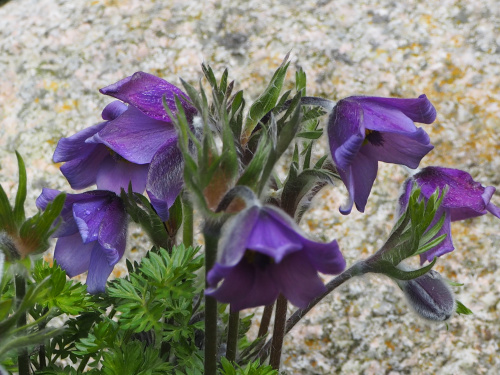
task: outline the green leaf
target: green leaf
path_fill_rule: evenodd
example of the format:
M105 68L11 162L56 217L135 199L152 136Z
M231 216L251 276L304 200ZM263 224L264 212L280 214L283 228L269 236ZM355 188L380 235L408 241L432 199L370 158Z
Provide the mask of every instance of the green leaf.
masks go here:
M461 302L457 300L456 303L456 310L457 314L464 315L473 315L473 312L462 303Z
M305 96L306 94L306 84L307 80L306 78L306 74L302 68L299 68L296 72L295 76L296 80L296 87L295 87L297 92L301 92L302 90L302 95Z
M242 144L246 144L250 138L250 136L261 118L268 112L274 108L276 104L281 91L289 64L288 59L289 55L287 53L280 67L276 71L267 87L261 95L256 100L250 108L245 124L242 136Z
M398 280L411 280L421 276L427 273L435 264L437 260L436 256L431 263L417 270L411 271L405 271L401 269L394 266L392 262L383 260L381 260L375 264L370 264L368 272L381 273Z
M318 139L322 136L323 132L322 130L318 130L314 131L310 131L300 132L295 136L298 138L302 138L309 139L313 140Z
M16 155L18 163L19 177L19 181L18 188L16 196L14 209L13 213L16 226L18 226L23 222L25 218L24 205L27 193L27 181L26 170L24 162L20 154L16 150Z
M134 222L140 224L151 240L156 246L160 246L166 248L170 248L170 239L163 223L152 207L150 203L142 194L134 193L130 184L129 187L128 194L122 189L120 196L122 199L126 210Z

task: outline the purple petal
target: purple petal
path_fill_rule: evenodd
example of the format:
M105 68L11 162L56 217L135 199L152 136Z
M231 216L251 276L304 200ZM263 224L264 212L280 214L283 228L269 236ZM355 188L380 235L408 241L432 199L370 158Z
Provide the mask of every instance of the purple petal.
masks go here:
M329 243L323 243L315 242L303 237L302 241L304 246L304 251L309 261L317 271L327 274L340 274L345 269L346 263L336 240Z
M147 192L152 204L162 221L167 221L169 214L169 209L173 204L181 191L183 186L183 180L184 164L182 154L177 147L177 138L173 138L159 149L151 161L147 178Z
M178 96L189 120L189 118L197 111L183 98L187 97L179 88L160 78L144 72L136 72L135 74L100 90L101 93L107 95L117 98L135 107L151 118L163 121L170 122L170 119L163 106L162 99L164 95L167 104L172 113L176 114L175 96Z
M60 215L55 224L58 225L56 232L51 237L63 237L78 233L78 227L73 215L73 207L74 203L91 199L106 199L110 193L106 191L93 191L77 194L66 194L66 199ZM49 202L53 201L54 198L61 193L57 190L49 189L44 188L41 193L36 202L38 208L44 210Z
M89 197L73 204L73 215L84 243L92 242L97 240L101 223L105 220L114 220L113 215L108 213L108 209L114 201L118 199L114 193L108 192L108 196L101 196Z
M243 257L247 248L247 241L259 216L260 207L256 206L247 208L239 213L223 226L221 239L219 240L220 258L218 261L221 265L228 267L232 267L237 265Z
M421 128L419 128L412 133L384 133L379 135L380 139L378 143L373 144L369 142L362 148L364 154L383 162L406 165L410 168L417 168L422 158L434 148L430 143L429 135Z
M83 189L96 183L98 172L102 163L105 163L108 158L111 158L109 151L104 145L98 144L87 144L88 148L81 158L70 160L59 168L68 181L73 189Z
M261 269L243 261L232 269L218 289L207 289L205 293L217 299L219 302L231 304L231 311L238 311L247 308L270 304L275 301L279 293L278 289L268 269Z
M483 195L486 189L479 183L474 181L469 173L457 169L453 169L437 167L426 167L414 176L422 190L422 194L427 198L438 188L442 189L446 186L450 187L442 203L443 207L454 209L460 209L456 213L452 214L454 219L471 217L465 209L469 209L475 211L480 214L486 213L486 208L487 204L484 199L488 197ZM488 195L491 190L485 194Z
M106 207L106 211L99 229L98 240L107 259L109 264L113 266L120 260L124 253L126 244L127 228L127 216L121 199L116 198Z
M113 120L120 116L122 113L126 111L127 107L128 106L119 101L114 101L110 103L104 108L104 109L102 113L102 118L105 120Z
M67 138L61 138L59 141L53 156L53 160L55 163L76 159L80 159L92 151L94 147L84 142L87 138L91 137L101 130L106 126L107 122L103 122L87 128Z
M444 211L445 214L445 219L442 227L438 233L433 237L433 239L445 234L447 235L443 242L442 242L437 246L430 250L420 255L421 264L423 264L426 260L430 262L435 258L433 257L438 257L454 250L454 247L451 234L451 223L450 214L449 210L441 206L437 211L433 220L429 227L432 228L440 219Z
M142 193L146 186L146 182L148 171L148 165L133 164L123 159L121 160L117 160L111 156L106 158L105 158L101 164L96 177L96 184L98 189L108 190L120 194L121 188L125 189L127 192L130 181L132 184L132 190L138 193Z
M61 267L66 272L69 277L73 277L82 273L88 270L92 251L94 244L92 243L86 244L82 243L81 236L77 233L70 236L64 237L58 239L55 247L54 258Z
M106 254L103 249L98 242L95 242L92 251L86 283L87 285L87 292L91 294L97 294L95 293L105 292L105 288L106 282L114 267L114 265L110 265L107 259Z
M436 115L436 111L431 102L427 99L426 95L421 95L415 99L371 97L355 97L347 98L361 102L364 109L369 107L375 110L376 106L379 106L384 109L377 109L378 114L387 110L392 110L399 111L413 121L421 123L430 124L435 121Z
M399 198L398 202L399 208L398 212L399 218L406 211L414 184L414 179L410 177L403 184L402 188L402 192Z
M272 276L278 286L281 293L294 305L300 308L305 308L314 299L326 291L325 287L318 275L316 270L312 265L304 252L299 252L287 256L280 264L276 264L273 268Z
M160 148L171 139L177 138L176 132L174 126L170 123L153 119L148 117L138 110L130 106L124 113L114 120L108 122L105 128L86 141L90 143L102 143L126 159L133 163L142 164L150 163L153 157Z
M299 235L288 225L275 214L276 210L272 213L266 208L262 208L251 232L247 239L246 248L266 255L274 259L275 263L280 263L284 257L294 252L301 250L302 246ZM286 215L283 211L282 215Z
M345 215L351 211L352 205L352 200L356 205L356 207L359 212L364 212L367 201L378 171L378 160L366 154L362 150L355 159L347 172L345 171L339 170L340 175L349 192L349 203L347 206L341 207L340 212Z
M365 129L363 123L363 114L361 106L357 103L346 100L342 100L338 102L329 118L328 127L328 136L331 153L336 166L340 169L346 170L355 158L361 147L365 138Z
M500 218L500 208L497 206L491 203L488 203L487 207L487 211L489 212L498 218Z

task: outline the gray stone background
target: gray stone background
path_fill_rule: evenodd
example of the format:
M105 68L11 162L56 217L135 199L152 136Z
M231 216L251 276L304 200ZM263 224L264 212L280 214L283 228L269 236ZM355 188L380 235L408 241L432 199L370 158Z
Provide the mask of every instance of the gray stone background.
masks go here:
M388 0L288 1L284 0L234 1L73 0L12 0L0 6L0 182L11 196L15 192L17 174L14 150L19 150L27 163L30 192L28 199L30 215L37 211L33 203L43 186L67 190L68 186L51 157L58 139L98 122L102 108L110 101L96 90L142 69L179 85L178 76L194 84L201 78L200 62L208 62L219 75L226 66L232 79L251 96L259 92L289 50L292 62L287 85L293 87L294 71L299 65L308 73L308 94L336 100L353 94L412 97L425 93L437 108L438 116L434 125L424 125L436 147L420 164L464 168L485 185L500 187L500 62L500 1L492 0L392 1ZM384 277L371 275L352 281L335 291L300 324L286 340L283 357L284 369L289 374L500 374L499 342L500 288L500 222L490 215L452 225L456 251L439 259L436 269L447 277L466 285L455 288L459 300L473 310L474 316L454 316L448 324L429 325L412 314L396 285ZM372 253L381 245L392 227L399 186L407 175L399 166L382 165L364 215L356 212L345 218L338 213L338 206L346 197L342 186L324 189L301 225L317 239L337 239L349 264ZM128 254L136 257L148 244L139 229L134 228ZM315 151L318 156L327 150L325 139ZM114 276L124 274L125 268L118 265ZM500 204L498 192L492 202Z

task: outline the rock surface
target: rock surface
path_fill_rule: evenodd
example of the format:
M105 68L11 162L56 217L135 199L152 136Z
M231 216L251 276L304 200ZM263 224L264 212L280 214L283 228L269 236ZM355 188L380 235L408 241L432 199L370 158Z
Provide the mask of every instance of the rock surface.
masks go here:
M500 186L500 8L496 0L459 1L443 0L438 2L374 0L348 1L227 0L199 2L195 1L111 0L79 1L49 0L14 0L0 6L0 182L10 196L15 192L17 171L14 150L21 152L28 166L30 215L37 211L33 203L43 186L69 191L69 187L51 159L57 141L99 121L101 109L111 100L96 90L142 69L179 85L178 76L194 84L201 78L200 62L207 61L219 75L226 66L232 79L252 96L259 92L289 50L293 59L287 84L292 88L294 68L302 67L308 75L308 94L337 100L355 94L403 97L415 97L425 92L439 111L435 124L425 126L436 148L421 163L465 169L485 185ZM466 284L456 290L458 299L474 311L474 316L454 316L448 324L429 325L412 314L396 285L384 277L370 275L350 282L337 290L300 323L286 340L283 358L285 372L292 374L500 374L500 230L500 222L490 215L452 225L456 251L439 260L436 269L448 278ZM343 186L324 189L301 225L319 239L337 238L349 264L376 251L391 230L399 187L407 173L395 165L382 165L364 215L354 212L347 218L338 213L338 205L346 198ZM129 248L129 256L136 256L148 246L143 234L136 227ZM327 150L324 139L315 152L319 155ZM125 272L125 267L117 267L115 277ZM500 205L500 194L494 194L493 202Z

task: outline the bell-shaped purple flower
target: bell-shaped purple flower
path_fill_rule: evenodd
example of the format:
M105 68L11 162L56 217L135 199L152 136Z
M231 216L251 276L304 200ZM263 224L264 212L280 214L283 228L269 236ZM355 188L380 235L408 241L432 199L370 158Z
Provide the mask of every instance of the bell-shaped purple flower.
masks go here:
M330 115L328 125L328 136L331 154L341 178L347 188L349 195L349 200L347 204L339 209L342 214L350 214L354 202L359 212L364 212L365 207L378 170L378 161L405 165L411 168L417 168L421 159L433 149L428 135L422 128L416 128L414 122L430 124L436 119L436 110L424 94L417 99L407 99L354 96L346 98L339 101Z
M67 194L63 209L55 224L59 226L52 236L58 238L55 248L54 258L71 278L82 273L88 271L87 282L87 292L92 293L104 292L106 282L115 265L121 258L125 252L128 219L121 199L114 192L99 190L75 194ZM41 194L36 201L37 207L43 210L60 192L56 190L44 188Z
M223 303L230 303L233 311L273 303L281 292L292 304L304 308L316 297L323 293L326 289L317 273L338 274L345 269L345 261L335 240L330 243L319 243L307 239L292 219L279 209L272 206L254 205L243 210L224 226L222 237L219 244L219 260L207 275L210 288L205 292Z
M439 209L436 213L435 218L429 227L433 227L444 214L445 220L441 230L437 233L435 237L445 234L447 235L444 241L440 244L432 249L420 255L422 264L426 261L432 261L435 257L443 255L454 250L451 234L451 222L467 219L483 215L489 212L500 219L500 208L489 201L496 189L492 186L483 187L480 183L473 180L470 174L462 170L430 166L423 169L408 179L405 183L403 193L399 199L400 208L400 212L404 212L408 204L410 193L415 182L421 189L421 196L427 200L433 193L438 188L442 190L447 186L448 190Z
M181 190L183 182L183 161L181 153L177 147L177 135L173 124L163 106L163 96L171 112L176 114L175 97L178 96L189 121L191 121L196 112L195 108L187 102L185 94L177 87L153 75L141 71L99 91L104 94L122 100L110 103L103 111L102 118L107 121L86 129L68 138L61 138L53 157L55 162L67 162L60 168L73 188L80 189L96 184L98 189L104 189L119 193L123 187L126 191L130 182L134 191L141 193L146 189L153 205L162 219L168 218L168 210Z

